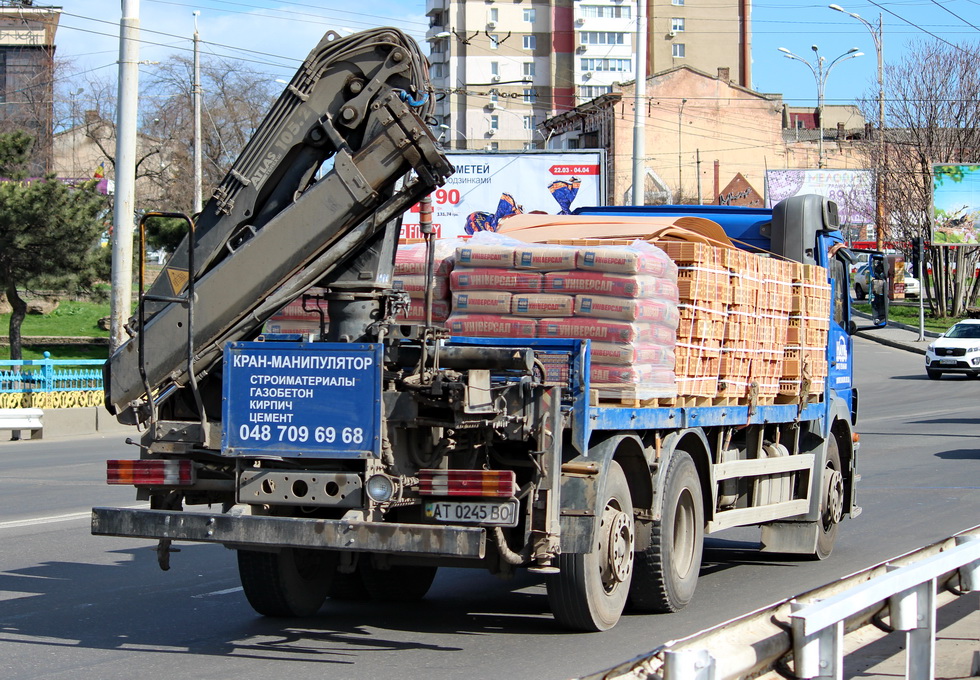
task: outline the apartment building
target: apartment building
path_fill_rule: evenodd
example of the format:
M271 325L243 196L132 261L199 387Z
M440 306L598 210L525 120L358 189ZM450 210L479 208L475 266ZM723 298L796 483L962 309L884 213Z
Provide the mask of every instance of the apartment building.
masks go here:
M438 94L436 113L444 143L452 149L505 150L545 147L546 137L537 129L544 120L613 91L617 84L634 80L637 61L636 27L638 3L620 0L427 0L432 83ZM728 69L735 84L750 88L750 0L637 0L647 2L647 70L648 74L687 64L711 73L721 67Z

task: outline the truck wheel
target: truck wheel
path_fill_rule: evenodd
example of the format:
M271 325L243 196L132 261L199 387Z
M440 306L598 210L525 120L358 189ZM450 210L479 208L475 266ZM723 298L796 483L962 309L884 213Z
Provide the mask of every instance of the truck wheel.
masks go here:
M639 611L674 612L684 608L693 597L701 565L704 533L704 512L700 480L693 460L687 452L675 450L669 462L665 477L660 520L653 523L651 541L648 548L637 553L636 568L631 590L631 605Z
M839 525L843 514L844 496L844 489L839 448L835 437L831 435L827 444L827 456L820 489L820 516L818 520L819 530L816 551L813 556L815 559L822 560L830 556L836 541Z
M377 569L365 560L358 567L364 587L372 599L391 602L409 602L421 600L428 592L434 580L437 570L437 566L425 566L395 565L388 569Z
M324 602L336 567L336 555L323 551L288 548L275 552L264 552L238 549L239 573L246 598L255 611L265 616L276 617L302 617L314 615Z
M632 502L625 474L619 464L613 460L609 467L604 502L593 550L588 553L559 554L556 561L561 573L548 577L547 588L551 608L556 621L570 629L595 632L610 629L617 623L625 606L633 573L634 523Z

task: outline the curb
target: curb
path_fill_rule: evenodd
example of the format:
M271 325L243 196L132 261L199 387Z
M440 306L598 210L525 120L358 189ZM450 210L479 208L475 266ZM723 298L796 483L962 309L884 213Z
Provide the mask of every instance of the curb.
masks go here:
M923 348L887 338L876 334L872 331L860 331L854 334L862 338L888 346L918 354L925 355L926 350Z

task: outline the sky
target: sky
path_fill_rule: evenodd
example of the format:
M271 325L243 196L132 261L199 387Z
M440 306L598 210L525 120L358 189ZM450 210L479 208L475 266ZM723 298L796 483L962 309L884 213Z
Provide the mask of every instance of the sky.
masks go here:
M143 43L140 58L148 62L159 61L175 50L190 55L196 9L203 53L248 60L251 66L275 79L288 79L326 30L357 31L379 26L397 26L423 44L428 24L424 0L363 0L358 3L322 0L128 0L139 7ZM877 58L871 32L859 21L814 0L762 0L752 5L753 90L781 94L791 105L815 106L818 93L814 76L805 64L786 58L777 50L781 46L813 62L812 44L828 62L855 46L865 55L838 63L826 80L825 104L851 104L861 97L876 97ZM980 45L980 0L838 0L837 4L877 25L880 13L883 18L883 53L886 66L905 59L912 41L935 41L937 37L952 43ZM62 0L63 13L57 35L58 55L71 60L78 74L76 82L62 83L74 91L88 73L115 79L121 2L110 0ZM727 3L735 0L687 0L691 3ZM154 67L151 63L141 66L144 74Z

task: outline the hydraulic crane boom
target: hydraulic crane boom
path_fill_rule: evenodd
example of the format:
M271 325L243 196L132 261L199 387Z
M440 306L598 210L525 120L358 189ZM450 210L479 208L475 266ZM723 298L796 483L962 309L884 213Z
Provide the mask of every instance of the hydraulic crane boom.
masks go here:
M322 279L357 281L359 291L369 295L386 287L400 214L441 183L453 170L428 130L425 118L431 107L426 61L415 42L396 29L387 27L342 38L330 31L308 56L197 219L193 242L186 238L149 291L143 307L143 352L136 351L138 325L130 322L131 339L115 351L107 364L106 403L125 423L147 420L149 393L161 402L190 381L190 371L203 380L219 361L224 343L253 337L271 313ZM188 336L188 302L176 300L194 277L193 326ZM203 401L221 397L218 379ZM194 362L187 361L188 337L193 341ZM187 414L193 421L204 414Z

